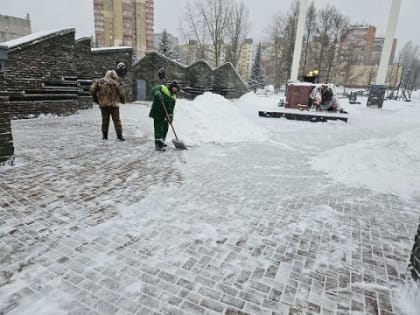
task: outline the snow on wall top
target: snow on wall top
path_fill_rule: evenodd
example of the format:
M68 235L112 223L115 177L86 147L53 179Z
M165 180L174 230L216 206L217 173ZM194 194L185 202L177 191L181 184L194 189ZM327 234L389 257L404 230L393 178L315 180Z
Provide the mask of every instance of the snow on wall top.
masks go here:
M130 46L112 46L114 47L110 47L92 48L91 51L94 52L102 52L116 50L130 50L134 49Z
M15 39L5 42L4 42L0 44L7 47L10 49L30 43L34 43L34 44L38 42L54 36L63 35L65 35L72 32L76 32L74 28L68 28L70 29L65 29L51 30L39 32L35 33Z

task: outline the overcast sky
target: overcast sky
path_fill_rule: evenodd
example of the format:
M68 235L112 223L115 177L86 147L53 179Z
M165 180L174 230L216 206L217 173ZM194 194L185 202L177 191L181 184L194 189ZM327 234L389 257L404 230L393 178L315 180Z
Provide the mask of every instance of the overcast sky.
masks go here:
M0 0L0 14L24 17L29 12L31 19L33 32L55 29L74 27L77 31L77 37L94 35L93 0ZM358 23L371 24L377 27L377 36L383 36L386 28L390 8L391 0L315 0L316 7L321 8L329 3L335 5L340 12L348 16L353 24ZM293 0L243 0L250 10L251 28L249 36L257 40L264 39L264 32L271 21L274 13L282 12L286 13ZM398 50L402 47L404 43L410 40L420 46L420 0L402 0L400 15L396 36L398 40ZM188 0L155 0L155 32L160 32L165 28L169 32L177 36L179 23Z

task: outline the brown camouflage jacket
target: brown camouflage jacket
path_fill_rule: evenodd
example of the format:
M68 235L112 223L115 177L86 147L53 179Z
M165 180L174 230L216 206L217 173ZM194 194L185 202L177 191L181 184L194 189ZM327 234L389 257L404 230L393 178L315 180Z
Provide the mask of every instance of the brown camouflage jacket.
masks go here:
M94 102L99 104L100 107L105 107L109 106L118 107L120 103L125 104L125 94L123 89L120 83L116 80L109 78L102 78L95 81L90 88L90 92L93 98Z

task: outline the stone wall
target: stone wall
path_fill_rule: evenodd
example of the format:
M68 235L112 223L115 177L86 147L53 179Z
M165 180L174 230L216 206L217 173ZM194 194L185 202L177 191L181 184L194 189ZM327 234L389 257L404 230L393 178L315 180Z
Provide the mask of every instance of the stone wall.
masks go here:
M93 58L91 51L91 38L87 37L79 39L75 41L74 46L73 61L76 74L79 79L93 79L95 71L95 66Z
M150 91L153 86L157 84L167 83L173 80L178 80L182 88L180 95L191 99L198 95L208 91L222 95L228 98L237 98L248 92L246 85L242 80L234 68L229 62L214 70L210 67L208 63L204 61L199 61L187 67L176 62L156 52L150 52L134 65L134 80L142 80L146 81L146 93L147 99L151 99L151 95ZM165 82L161 82L158 77L158 71L163 66L166 70L166 78Z
M159 84L167 83L167 81L178 80L182 86L186 85L185 71L186 67L170 59L155 52L149 52L133 66L133 73L134 81L143 79L146 83L146 96L149 100L152 98L151 93L151 88L156 85ZM158 75L158 70L162 67L166 68L167 80L160 81ZM135 86L136 82L134 82Z
M8 48L8 57L7 66L4 74L3 91L7 91L9 98L12 119L30 118L49 113L60 115L71 114L82 108L86 108L87 104L91 104L91 98L79 85L76 63L74 59L75 53L75 29L66 29L61 31L47 32L38 36L32 35L4 43ZM85 54L82 58L86 59L89 55Z
M420 281L420 226L419 224L417 232L414 239L414 243L412 251L410 258L410 262L409 269L414 280Z
M131 101L135 99L134 94L135 96L134 84L132 60L133 60L133 49L130 47L112 47L109 48L92 49L91 56L92 54L92 60L91 77L94 79L98 79L104 76L107 70L116 69L116 65L121 62L125 63L127 70L127 74L124 78L120 78L126 93L127 101Z
M11 127L10 111L10 107L7 96L0 96L0 164L7 162L5 161L13 162L13 157L14 151Z
M6 79L8 84L7 88L9 92L15 91L18 92L28 90L38 90L43 88L43 84L53 83L60 80L64 77L75 77L76 73L73 64L73 50L75 33L74 29L69 29L58 32L49 34L36 40L29 41L24 43L9 46L6 74Z

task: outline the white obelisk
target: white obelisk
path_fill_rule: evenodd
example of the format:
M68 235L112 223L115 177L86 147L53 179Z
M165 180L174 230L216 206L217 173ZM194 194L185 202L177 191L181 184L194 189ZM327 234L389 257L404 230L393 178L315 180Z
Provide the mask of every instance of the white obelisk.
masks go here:
M298 78L298 74L300 62L301 53L303 40L304 30L306 18L306 14L308 5L308 0L299 0L299 5L300 3L299 9L298 22L296 34L295 44L291 71L290 82L296 82Z
M393 40L395 36L396 29L401 5L401 0L392 0L391 8L388 23L387 30L385 36L384 44L382 52L379 66L376 81L376 85L385 85L387 71L392 48Z

